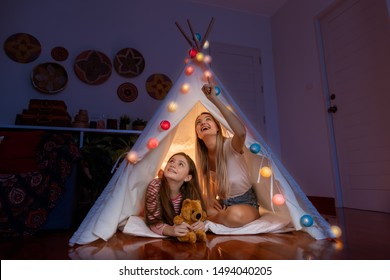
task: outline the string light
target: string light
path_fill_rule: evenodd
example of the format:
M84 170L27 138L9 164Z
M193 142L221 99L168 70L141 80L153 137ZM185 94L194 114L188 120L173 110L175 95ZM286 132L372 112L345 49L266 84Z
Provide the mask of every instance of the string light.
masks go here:
M309 227L313 225L313 218L309 215L306 214L304 215L300 218L300 222L302 226L307 227Z
M342 233L342 232L341 228L335 225L332 225L331 227L331 231L332 231L335 237L336 238L337 238L341 237Z
M168 106L168 111L171 112L171 113L176 111L177 109L177 103L175 102L170 102Z
M208 79L212 77L212 75L211 71L207 70L205 71L204 72L204 76L207 80Z
M192 59L193 58L197 55L198 51L195 49L193 48L189 50L189 55Z
M184 83L181 87L181 93L188 93L188 92L190 88L190 84L188 83Z
M194 70L194 67L190 65L186 67L185 70L185 74L188 76L192 74L193 74Z
M213 58L209 55L205 55L203 61L206 63L211 63L212 59Z
M199 51L196 55L196 60L200 62L203 61L204 57L204 54L200 52Z
M272 201L275 205L279 206L284 204L285 203L285 199L283 195L281 194L275 194L272 199Z
M252 145L251 143L250 150L251 152L255 154L259 153L261 149L261 146L257 143L253 143Z
M127 155L126 157L129 162L133 164L137 163L138 161L138 154L134 151L130 151Z
M269 167L265 166L261 168L260 171L260 175L266 178L267 178L271 177L272 173L272 171Z
M168 120L164 120L160 122L160 126L162 130L168 130L170 127L170 122Z
M158 144L159 144L157 139L152 137L152 138L149 139L147 145L148 148L151 149L157 148Z

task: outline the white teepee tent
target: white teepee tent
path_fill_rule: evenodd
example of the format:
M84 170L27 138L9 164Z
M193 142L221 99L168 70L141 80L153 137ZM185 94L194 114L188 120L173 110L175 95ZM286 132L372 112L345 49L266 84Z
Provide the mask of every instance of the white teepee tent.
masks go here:
M106 240L113 236L118 229L125 224L130 216L140 215L143 207L144 192L149 182L155 177L167 158L176 152L181 151L185 152L195 159L194 153L195 141L195 119L202 112L207 110L218 119L226 129L227 134L231 133L229 126L216 107L202 93L201 88L209 76L213 84L217 85L222 90L218 96L235 114L241 118L247 127L246 154L253 179L253 183L260 205L272 211L275 215L288 218L295 229L307 231L310 235L317 239L335 237L329 225L321 216L264 141L237 106L213 72L206 63L192 59L186 64L182 74L176 81L163 101L160 107L155 113L127 156L128 160L123 161L102 193L70 240L69 245L86 244L100 238ZM266 165L272 170L272 175L267 178L260 175L259 170ZM285 202L281 205L272 199L276 193L283 195ZM170 125L169 129L163 130L162 121Z

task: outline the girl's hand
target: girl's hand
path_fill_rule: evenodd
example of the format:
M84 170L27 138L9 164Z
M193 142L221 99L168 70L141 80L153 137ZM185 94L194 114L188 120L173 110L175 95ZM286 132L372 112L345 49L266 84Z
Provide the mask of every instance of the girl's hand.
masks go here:
M173 228L173 232L172 236L178 237L179 236L185 236L191 229L190 225L184 222L182 224L178 225L173 225L172 228Z
M191 225L191 229L194 231L201 230L205 230L205 225L203 221L199 221L195 222L195 223Z

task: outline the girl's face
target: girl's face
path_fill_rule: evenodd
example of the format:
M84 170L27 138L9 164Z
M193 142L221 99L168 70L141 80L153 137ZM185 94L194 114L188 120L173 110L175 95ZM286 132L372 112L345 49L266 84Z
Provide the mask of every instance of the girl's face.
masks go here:
M192 176L189 173L190 168L186 158L182 155L173 155L169 160L165 167L164 172L164 176L168 179L176 181L183 181L187 182L191 180Z
M197 135L200 139L202 139L206 136L211 135L216 135L218 131L218 129L217 125L214 120L210 114L201 114L201 115L197 117L195 124L195 128Z

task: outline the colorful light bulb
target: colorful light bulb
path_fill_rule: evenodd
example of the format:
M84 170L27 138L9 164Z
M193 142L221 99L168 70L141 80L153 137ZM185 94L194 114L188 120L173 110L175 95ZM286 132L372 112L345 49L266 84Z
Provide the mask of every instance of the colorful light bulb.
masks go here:
M261 146L257 143L253 143L252 145L251 143L250 150L251 152L255 154L259 153L261 149Z
M185 70L185 74L188 76L192 74L193 74L194 70L194 67L190 65L186 67Z
M184 83L181 87L181 93L188 93L188 92L190 88L190 84L188 83Z
M164 120L160 122L160 126L162 130L168 130L170 127L170 122L168 120Z
M341 228L335 225L332 225L331 228L332 233L334 234L335 238L337 238L341 237L342 233L342 232Z
M193 58L197 55L198 51L194 48L193 48L189 50L189 55L192 59Z
M207 80L208 79L212 77L212 75L211 71L207 70L205 71L204 72L204 76Z
M138 161L138 154L134 151L130 151L127 155L126 157L129 162L133 164L137 163Z
M272 171L269 167L265 166L261 168L260 171L261 176L262 176L266 178L267 178L271 177L272 173Z
M168 106L168 111L171 112L171 113L176 111L177 109L177 103L175 102L170 102Z
M284 204L285 203L285 199L283 195L281 194L275 194L272 199L272 201L274 204L279 206Z
M216 86L215 85L216 96L218 96L221 92L221 91L220 87Z
M204 54L200 52L199 51L196 55L196 60L200 62L203 61L204 57Z
M148 148L151 149L157 148L158 144L159 144L157 139L152 137L152 138L149 139L147 145Z
M304 215L300 218L300 222L302 226L307 227L309 227L313 225L313 218L309 215L306 214Z
M205 55L203 61L206 63L211 63L212 59L213 58L209 55Z

